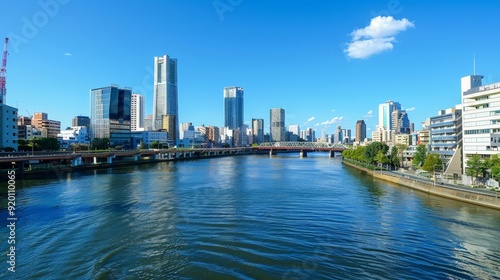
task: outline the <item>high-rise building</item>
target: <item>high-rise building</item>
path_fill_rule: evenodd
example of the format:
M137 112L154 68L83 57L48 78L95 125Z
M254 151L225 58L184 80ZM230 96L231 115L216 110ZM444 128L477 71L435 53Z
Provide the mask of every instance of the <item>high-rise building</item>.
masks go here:
M144 129L144 119L145 103L144 96L140 94L132 93L131 98L131 131L143 131Z
M175 142L178 138L178 122L179 118L178 113L178 94L177 71L177 59L171 58L167 55L162 56L164 57L154 57L154 89L153 112L153 130L158 130L164 128L163 120L165 115L175 116L175 132L172 136Z
M39 112L35 112L32 119L32 125L36 128L41 131L41 136L44 137L56 138L57 136L60 132L61 131L60 126L60 121L50 120L48 118L48 114L46 113Z
M175 145L177 139L176 135L176 131L178 131L177 126L177 121L176 116L172 115L163 115L162 124L163 124L161 128L161 129L166 131L167 133L167 139L169 143Z
M109 147L122 146L130 147L131 143L130 125L131 117L131 98L132 92L131 88L120 88L116 85L111 85L111 86L93 89L90 90L91 100L91 130L90 132L91 138L108 138L110 142Z
M392 113L391 117L391 121L392 125L391 126L394 131L394 133L399 134L399 133L408 134L411 132L410 123L409 118L408 120L408 115L405 110L394 110Z
M290 132L298 137L300 137L301 133L300 132L300 126L298 125L289 125L288 129L289 131Z
M252 127L253 143L255 143L259 144L264 142L264 120L262 119L252 119Z
M459 148L462 144L462 114L461 105L457 105L456 107L438 111L438 115L430 118L430 152L439 154L443 162L453 169L455 174L462 174L461 156ZM449 164L453 156L456 159L453 164Z
M342 138L341 142L347 144L351 143L352 139L351 138L351 130L349 129L342 129Z
M83 126L87 126L85 127L90 128L90 118L87 116L75 116L72 120L72 127Z
M224 90L224 125L230 129L241 128L243 124L244 120L244 89L240 87L225 87Z
M285 110L281 108L272 108L270 111L270 134L271 142L273 142L286 141L285 118Z
M224 126L229 128L237 133L244 133L242 128L244 120L244 89L240 87L230 86L232 87L225 87L223 95L224 99ZM235 135L239 137L236 137L233 132L233 136L241 141L232 143L236 146L241 146L242 135Z
M393 130L392 113L393 111L397 110L401 110L401 105L397 102L395 102L390 100L385 103L379 104L379 120L378 125L385 130Z
M355 141L359 143L360 142L364 141L366 138L366 125L364 121L365 120L358 120L356 124L356 132Z
M482 75L471 75L461 78L461 94L463 110L462 116L463 142L463 151L462 155L463 169L464 173L467 168L467 162L469 158L476 154L483 158L489 158L491 155L500 153L500 111L498 106L500 105L500 82L486 85L482 85Z

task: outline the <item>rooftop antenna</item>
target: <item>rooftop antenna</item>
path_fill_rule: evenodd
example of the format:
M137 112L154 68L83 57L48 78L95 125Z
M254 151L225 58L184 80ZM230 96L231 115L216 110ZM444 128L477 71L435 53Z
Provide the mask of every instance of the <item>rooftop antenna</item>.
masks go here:
M474 71L474 75L476 75L476 64L475 51L474 53L474 58L473 63Z

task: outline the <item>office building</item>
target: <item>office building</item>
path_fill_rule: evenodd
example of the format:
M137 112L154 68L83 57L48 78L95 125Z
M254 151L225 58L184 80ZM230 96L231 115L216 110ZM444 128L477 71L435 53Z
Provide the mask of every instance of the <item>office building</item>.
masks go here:
M482 75L471 75L461 78L461 92L463 111L462 115L463 143L463 151L462 155L463 169L465 173L467 166L467 160L471 157L476 154L483 158L489 158L492 154L500 154L500 82L486 85L482 85Z
M36 128L41 131L41 136L45 138L56 138L58 134L59 134L61 130L60 127L60 121L50 120L48 119L48 115L47 113L39 112L35 112L31 121L33 126Z
M341 142L345 144L350 144L352 140L351 130L349 129L342 129L342 137L343 137Z
M365 120L358 120L356 124L356 132L355 141L359 143L362 142L366 139L366 125L364 121Z
M174 145L176 145L176 139L177 141L176 132L178 131L177 126L177 120L176 116L172 115L163 115L162 121L162 125L161 129L167 132L167 137L169 144Z
M447 164L457 150L462 140L462 114L461 105L457 105L456 107L438 111L438 115L430 118L430 152L439 154L442 160Z
M252 119L252 129L253 143L255 143L259 144L264 142L264 120L262 119Z
M177 59L171 58L167 54L162 57L154 57L154 89L153 112L153 130L159 130L166 126L162 123L166 115L175 117L175 132L169 136L175 142L178 138L178 122L179 118L178 113L178 94L177 71Z
M392 115L393 111L397 110L401 110L401 105L397 102L396 102L389 100L382 104L379 104L379 120L378 124L382 129L387 130L392 130L394 129L392 119Z
M272 108L270 111L270 134L271 142L273 142L286 141L285 118L285 110L281 108Z
M108 138L110 141L110 147L120 146L123 147L131 147L130 131L131 123L131 98L132 92L131 88L120 88L116 85L111 85L111 86L93 89L90 90L91 108L91 132L90 130L91 139L96 138Z
M333 134L333 143L337 144L342 143L343 138L342 129L340 125L338 125L335 132Z
M18 109L7 105L0 102L0 149L9 148L13 149L17 151L18 149L18 128L17 123L18 113Z
M242 128L244 121L244 89L240 87L230 86L232 87L225 87L223 92L224 104L224 126L229 128L237 133L244 133ZM235 136L233 132L233 136L240 140L233 143L236 146L241 146L242 135L236 135Z
M87 116L75 116L72 120L72 127L84 126L88 128L90 128L90 118Z
M408 134L411 132L410 123L408 116L405 110L394 110L392 113L391 120L392 124L390 129L395 131L393 132L396 134L404 133L402 134Z
M131 131L144 131L144 121L145 101L144 96L140 94L132 93L131 98Z
M57 136L61 150L62 149L71 149L73 145L80 144L90 144L90 137L88 132L88 128L85 126L75 126L65 130L62 130Z

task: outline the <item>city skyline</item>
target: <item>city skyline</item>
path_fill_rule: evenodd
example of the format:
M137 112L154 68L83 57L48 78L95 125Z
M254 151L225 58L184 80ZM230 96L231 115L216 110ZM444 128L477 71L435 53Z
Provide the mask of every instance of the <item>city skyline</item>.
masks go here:
M115 2L85 2L50 0L21 5L14 1L6 1L1 12L2 37L10 37L7 76L7 95L8 105L18 108L21 116L37 111L47 112L64 127L70 126L74 115L90 116L88 90L113 84L132 87L134 92L146 96L146 115L152 114L154 69L150 62L157 55L168 54L179 59L179 123L188 122L223 127L223 102L220 97L220 88L236 84L246 89L244 124L251 126L252 118L267 118L269 108L280 107L286 110L286 125L299 125L304 129L309 127L332 134L337 126L354 129L357 120L364 119L368 138L375 127L377 106L389 99L399 101L418 131L420 124L440 109L452 107L460 103L460 78L476 71L485 76L482 83L487 84L500 80L497 67L500 60L493 47L498 39L490 35L499 20L493 17L475 17L473 15L486 14L500 5L488 0L473 4L463 2L417 3L410 1L338 2L334 3L290 1L288 5L247 0L225 11L217 10L212 2L196 5L175 2L157 3L131 3L123 8L122 15L146 15L161 7L176 11L162 25L153 17L138 21L116 23L102 16L115 9ZM170 29L170 36L157 36L165 26L174 24L180 28ZM449 27L445 36L434 27L444 25ZM365 47L366 43L380 43L378 50ZM98 23L88 21L89 16L103 19ZM90 44L96 40L106 40L107 44ZM228 40L244 42L240 44L227 44ZM440 12L451 8L453 12L448 15ZM470 21L460 20L473 17Z

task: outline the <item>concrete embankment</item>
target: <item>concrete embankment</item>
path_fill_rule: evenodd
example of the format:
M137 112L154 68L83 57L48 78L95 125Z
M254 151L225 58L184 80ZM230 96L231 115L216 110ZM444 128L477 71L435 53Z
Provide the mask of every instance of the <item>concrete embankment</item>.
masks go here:
M420 180L405 176L399 175L389 172L376 172L345 161L343 161L343 164L357 169L364 173L370 175L374 178L394 183L430 194L479 205L500 210L500 198L492 191L480 191L459 186L439 185L433 185L433 183Z

